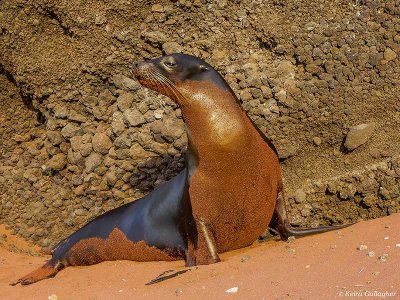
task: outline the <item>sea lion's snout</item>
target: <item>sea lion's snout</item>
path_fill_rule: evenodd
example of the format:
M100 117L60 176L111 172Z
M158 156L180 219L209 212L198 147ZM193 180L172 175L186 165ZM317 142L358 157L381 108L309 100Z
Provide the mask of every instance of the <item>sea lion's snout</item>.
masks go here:
M159 59L154 59L148 61L136 62L132 63L132 73L133 77L137 79L140 84L145 87L158 92L169 97L174 101L178 101L177 98L178 92L175 85L166 75L168 75L160 66Z
M132 67L133 70L140 70L142 68L146 68L147 66L147 65L151 64L151 63L143 61L138 61L140 62L133 62Z
M139 80L143 79L145 72L146 74L146 69L149 67L147 62L134 62L132 65L132 74L135 78Z

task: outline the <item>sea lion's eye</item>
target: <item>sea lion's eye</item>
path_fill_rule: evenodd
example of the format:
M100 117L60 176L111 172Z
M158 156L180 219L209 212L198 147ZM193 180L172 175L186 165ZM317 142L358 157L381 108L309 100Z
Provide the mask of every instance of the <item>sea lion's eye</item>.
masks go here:
M200 70L203 71L209 71L209 68L208 67L204 65L200 65Z
M165 61L164 64L165 65L170 68L172 68L177 64L173 61Z

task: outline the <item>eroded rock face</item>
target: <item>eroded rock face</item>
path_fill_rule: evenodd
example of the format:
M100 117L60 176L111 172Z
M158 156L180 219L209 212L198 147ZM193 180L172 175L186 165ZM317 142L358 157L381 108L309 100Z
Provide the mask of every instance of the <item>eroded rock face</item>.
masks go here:
M182 170L186 141L181 113L175 102L143 88L131 77L130 67L133 62L174 52L183 52L199 56L207 60L221 73L237 95L243 107L257 126L271 138L283 160L286 193L294 222L304 226L371 218L399 210L397 151L400 143L399 66L400 39L397 1L366 1L354 6L345 6L329 1L288 1L276 3L265 1L242 1L225 4L202 1L161 1L145 7L140 2L82 3L74 0L70 2L25 0L21 7L4 0L0 5L0 73L0 104L0 221L12 226L16 232L42 245L52 244L103 212L140 197ZM362 128L355 131L354 126L373 123L376 129L367 132Z

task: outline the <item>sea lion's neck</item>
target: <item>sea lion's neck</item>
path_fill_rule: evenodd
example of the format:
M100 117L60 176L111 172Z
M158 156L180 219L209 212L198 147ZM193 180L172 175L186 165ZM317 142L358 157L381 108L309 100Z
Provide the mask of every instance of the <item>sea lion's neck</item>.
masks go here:
M249 129L248 126L252 126L233 93L229 90L225 90L209 83L193 82L184 87L180 86L180 91L182 96L181 103L182 112L191 138L201 151L201 145L205 145L209 146L214 145L220 149L235 148L242 143L247 143L248 139L247 133Z

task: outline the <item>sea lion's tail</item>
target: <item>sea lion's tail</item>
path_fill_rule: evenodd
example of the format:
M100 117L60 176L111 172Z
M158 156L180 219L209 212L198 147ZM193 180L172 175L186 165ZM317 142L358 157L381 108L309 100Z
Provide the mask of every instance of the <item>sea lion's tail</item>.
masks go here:
M315 234L326 232L334 230L338 230L349 226L355 224L353 223L340 225L332 226L324 226L313 228L307 228L303 229L299 228L294 228L290 223L286 222L285 223L287 224L280 224L277 226L277 230L283 240L287 240L290 236L299 237Z
M299 228L295 228L291 225L287 214L286 207L284 200L283 191L279 191L277 198L276 205L272 222L272 227L278 231L280 235L283 240L287 240L291 236L299 237L309 235L321 233L334 230L338 230L349 226L354 224L354 223L332 226L325 226L314 228L307 228L303 229Z
M65 267L64 265L59 262L55 263L51 260L46 263L46 264L23 277L9 284L14 286L15 285L19 284L24 285L28 285L39 281L48 278L53 277L61 270Z

